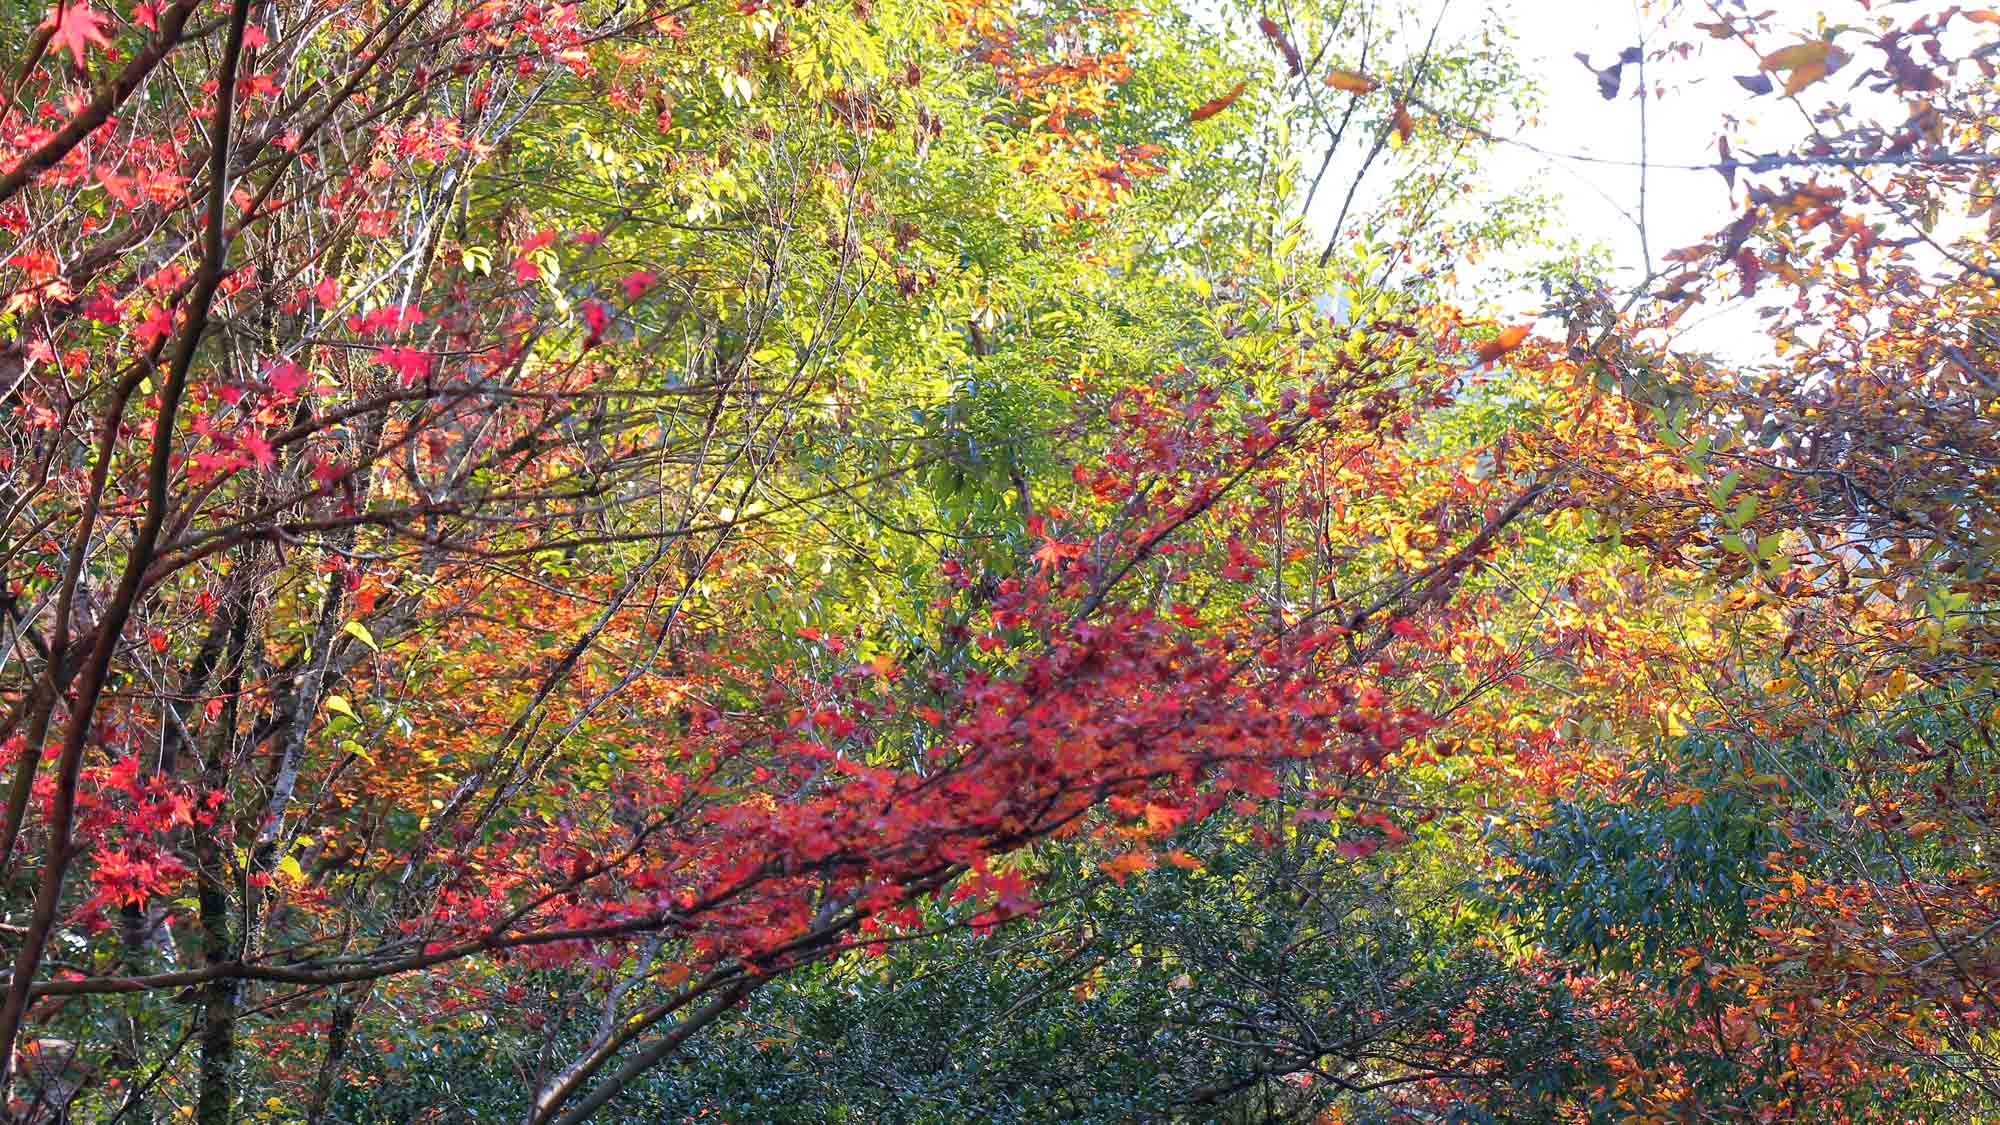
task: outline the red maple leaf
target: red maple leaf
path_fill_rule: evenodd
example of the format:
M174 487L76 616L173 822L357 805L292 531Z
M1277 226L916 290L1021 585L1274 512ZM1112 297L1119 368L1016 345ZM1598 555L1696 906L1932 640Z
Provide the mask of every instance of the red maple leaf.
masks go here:
M135 327L132 334L141 343L150 347L159 340L171 334L173 330L173 315L166 307L156 307L140 324Z
M427 353L403 347L383 348L376 353L375 361L389 367L398 373L404 385L411 385L428 376L431 369L431 356Z
M262 435L254 431L244 432L241 438L241 446L251 457L254 463L262 467L271 467L277 462L272 446Z
M86 318L113 325L118 324L123 314L120 303L108 287L100 287L96 296L84 305L83 314Z
M85 65L86 45L92 44L108 52L110 42L101 29L104 19L85 3L63 3L59 0L41 26L54 29L50 42L56 50L69 49L78 68Z
M1042 545L1033 552L1032 558L1045 569L1053 569L1066 560L1078 559L1085 553L1086 547L1080 543L1065 543L1052 538L1045 537Z
M325 488L330 488L351 473L350 467L322 458L317 461L312 475L315 481Z
M650 288L656 278L656 274L647 270L639 270L626 275L621 281L628 299L635 300Z
M279 396L288 398L294 395L312 380L306 369L290 361L282 361L271 368L266 374L266 380L273 393Z
M601 340L604 332L610 321L609 310L600 301L585 301L581 307L582 314L589 328L589 335L587 345L593 345Z

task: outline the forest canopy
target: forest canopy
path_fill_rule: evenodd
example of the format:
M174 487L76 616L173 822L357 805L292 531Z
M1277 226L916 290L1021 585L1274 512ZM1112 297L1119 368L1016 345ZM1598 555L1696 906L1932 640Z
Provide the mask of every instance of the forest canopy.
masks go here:
M1145 1122L1977 1122L2000 1117L2000 580L2000 11L1911 0L1647 0L1587 28L1555 0L1108 4L1053 0L5 0L0 13L0 1118L11 1123Z

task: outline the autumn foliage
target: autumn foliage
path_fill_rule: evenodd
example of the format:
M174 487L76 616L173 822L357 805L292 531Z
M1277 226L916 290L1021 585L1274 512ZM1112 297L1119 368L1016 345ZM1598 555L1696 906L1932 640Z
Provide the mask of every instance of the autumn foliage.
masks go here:
M1999 1104L1994 653L2000 457L1992 12L1845 12L1818 24L1721 3L1648 10L1645 43L1579 81L1646 119L1688 82L1732 80L1783 128L1715 122L1727 211L1700 245L1655 248L1641 194L1637 283L1560 247L1551 203L1487 183L1486 155L1524 124L1535 93L1502 35L1376 3L1181 11L963 0L687 4L60 0L0 15L0 719L4 1108L9 1121L1107 1120L1976 1120ZM1687 342L1706 311L1745 327L1721 350Z

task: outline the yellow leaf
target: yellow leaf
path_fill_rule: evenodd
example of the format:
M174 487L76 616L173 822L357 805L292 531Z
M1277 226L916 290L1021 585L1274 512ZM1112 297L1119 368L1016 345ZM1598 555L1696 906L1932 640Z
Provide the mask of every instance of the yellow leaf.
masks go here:
M1762 70L1790 70L1817 65L1823 67L1831 50L1831 44L1823 40L1815 40L1790 46L1768 54L1761 61Z
M335 694L327 697L324 706L327 711L345 716L357 722L359 721L358 716L347 699L343 696Z
M371 650L379 652L379 647L369 630L358 621L348 621L343 628L344 632L360 641Z

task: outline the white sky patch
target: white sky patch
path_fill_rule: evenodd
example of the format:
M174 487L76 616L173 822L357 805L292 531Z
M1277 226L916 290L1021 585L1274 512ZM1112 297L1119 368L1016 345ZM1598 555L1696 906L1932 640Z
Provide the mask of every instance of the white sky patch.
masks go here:
M1550 233L1603 247L1612 256L1614 285L1633 286L1666 267L1665 253L1702 242L1734 219L1742 207L1721 174L1707 166L1720 160L1715 142L1735 116L1741 130L1757 136L1760 117L1783 105L1754 97L1735 82L1733 74L1755 74L1758 63L1738 44L1715 44L1709 58L1625 66L1617 98L1604 99L1595 76L1576 55L1583 52L1593 67L1608 67L1628 47L1663 48L1657 20L1629 0L1500 0L1524 68L1545 90L1544 109L1507 143L1497 144L1486 162L1496 190L1533 186L1558 197L1562 228ZM1679 344L1747 358L1769 354L1754 307L1743 301L1691 310L1679 330ZM1520 294L1521 309L1531 311L1535 294ZM1472 13L1488 5L1454 0ZM1643 73L1648 97L1639 97Z
M1644 136L1641 129L1640 66L1626 66L1618 98L1606 101L1599 92L1596 77L1573 55L1582 51L1599 67L1613 63L1623 48L1646 44L1645 33L1655 30L1634 5L1613 0L1508 0L1509 19L1525 69L1539 78L1547 93L1547 108L1518 138L1523 144L1500 144L1489 165L1498 183L1537 183L1562 195L1572 231L1601 240L1632 281L1644 274L1638 227L1642 161L1648 165L1644 214L1655 269L1665 251L1699 242L1735 215L1723 177L1711 169L1689 170L1675 165L1713 164L1718 158L1715 143L1727 114L1754 117L1755 101L1725 73L1713 73L1700 81L1679 86L1645 108ZM1646 66L1647 81L1658 81L1660 66ZM1741 72L1755 72L1755 61L1748 59ZM1690 68L1682 66L1674 76L1683 79ZM1719 58L1703 70L1719 70Z
M1545 110L1490 154L1487 167L1498 191L1532 185L1560 197L1563 229L1550 233L1604 246L1613 257L1616 284L1637 285L1647 274L1680 268L1662 255L1704 241L1732 221L1745 207L1740 174L1735 192L1716 169L1718 136L1729 135L1735 160L1794 151L1812 130L1798 107L1779 97L1753 95L1736 80L1759 72L1759 59L1741 41L1710 39L1692 24L1712 19L1697 2L1674 21L1673 34L1661 32L1657 4L1629 0L1440 0L1451 5L1446 24L1469 28L1480 15L1495 10L1514 35L1517 56L1546 92ZM1755 298L1693 308L1675 331L1675 345L1752 363L1774 356L1759 308L1786 298L1776 288ZM1804 95L1810 106L1830 99L1848 104L1864 117L1899 122L1907 111L1898 97L1857 86L1859 64L1847 72L1837 71ZM1667 49L1677 41L1691 43L1692 55L1645 63L1649 101L1639 99L1641 68L1627 65L1617 98L1605 100L1594 75L1575 55L1582 51L1596 68L1611 65L1623 48ZM1760 50L1780 49L1812 33L1820 7L1801 0L1763 0L1752 9L1770 9L1795 26L1797 38L1766 38ZM1952 5L1927 0L1894 4L1895 21L1903 25ZM1851 190L1856 175L1878 181L1887 172L1866 169L1816 177ZM1918 246L1915 259L1943 273L1957 272L1940 257ZM1846 26L1836 40L1852 48L1874 31ZM1959 21L1949 35L1967 47L1978 38L1969 22ZM1965 234L1970 225L1947 217L1940 236Z

